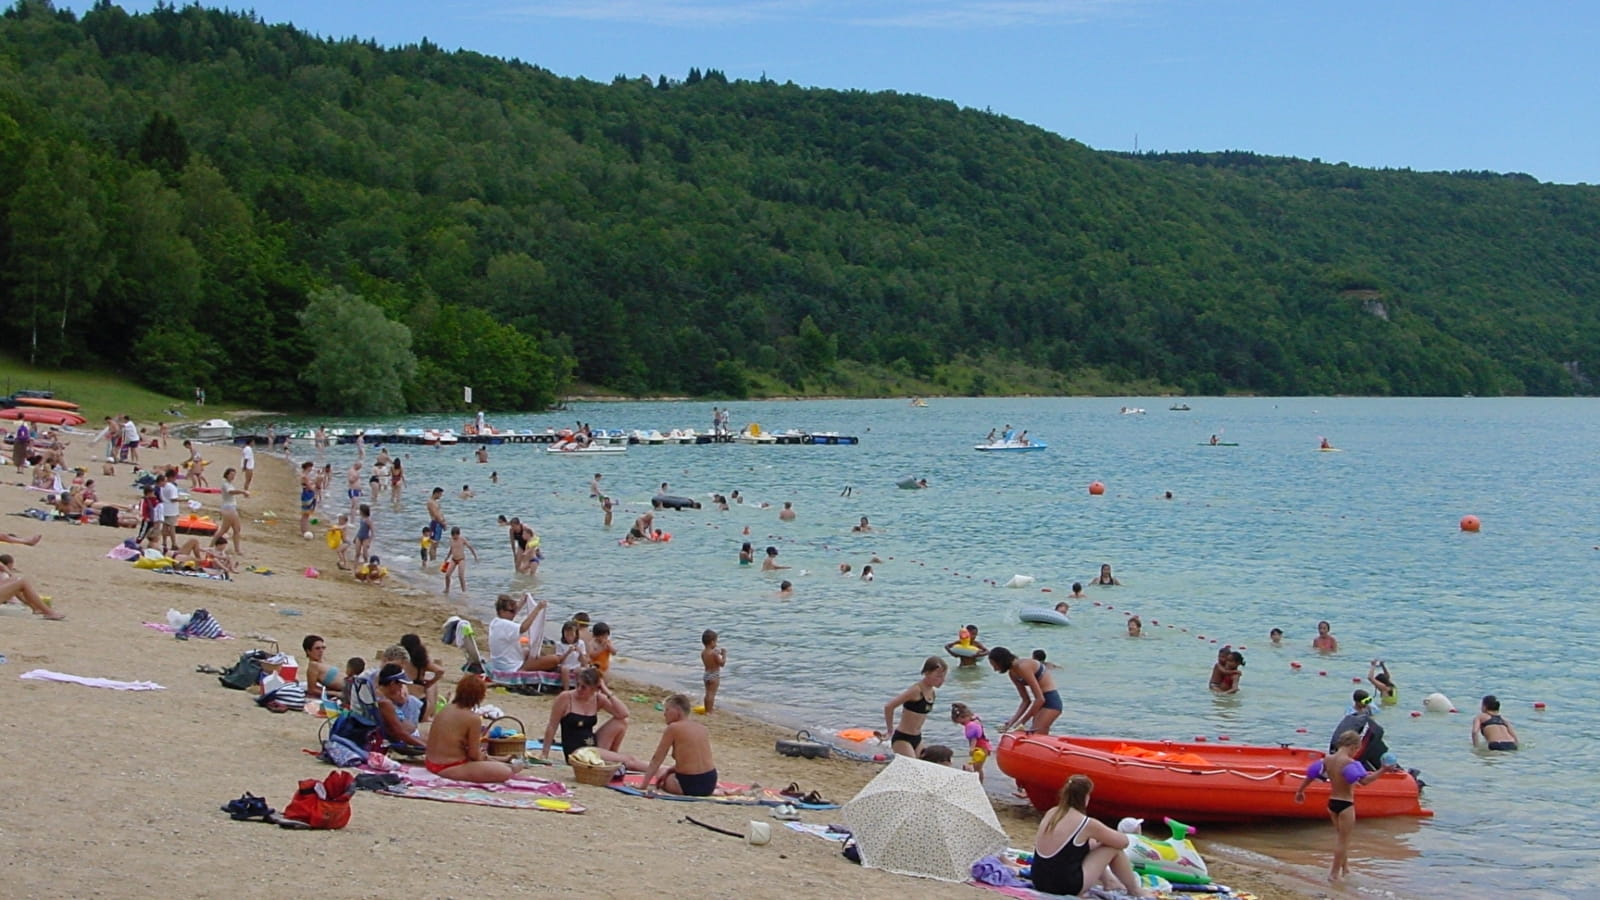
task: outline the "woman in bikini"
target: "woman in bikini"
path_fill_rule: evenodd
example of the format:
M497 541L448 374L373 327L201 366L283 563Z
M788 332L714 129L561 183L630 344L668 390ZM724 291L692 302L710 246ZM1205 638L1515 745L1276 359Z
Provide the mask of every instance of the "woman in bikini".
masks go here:
M595 747L607 763L620 764L632 771L644 772L649 765L620 751L620 747L628 726L629 709L605 686L598 669L591 666L579 671L577 687L562 692L553 703L542 742L542 757L548 761L558 726L561 734L560 745L566 758L581 747ZM597 724L602 708L612 717L602 725Z
M424 762L428 772L456 781L483 783L502 783L514 776L521 767L514 757L500 759L487 757L483 749L483 721L474 710L484 699L485 685L481 675L467 674L458 683L450 705L441 711L429 728Z
M1006 647L991 648L988 658L993 669L1010 677L1021 698L1017 711L1000 729L1002 733L1019 726L1032 725L1026 729L1029 733L1048 734L1050 727L1063 710L1062 700L1046 663L1033 659L1019 659Z
M1352 729L1341 733L1336 740L1334 752L1310 765L1294 798L1296 803L1304 803L1306 787L1314 780L1325 779L1330 782L1330 794L1327 806L1336 834L1334 855L1330 871L1330 881L1337 881L1349 874L1348 855L1350 842L1356 818L1353 794L1354 786L1369 784L1391 769L1398 770L1398 766L1387 766L1383 769L1369 772L1356 758L1361 742L1361 735Z
M390 471L390 488L392 505L397 508L401 505L401 492L406 480L404 474L401 459L394 459L391 464Z
M929 656L921 669L921 678L886 704L884 710L886 726L885 733L889 735L893 752L899 755L916 758L922 738L922 728L928 714L933 711L938 687L943 686L947 673L947 665L940 657ZM895 721L895 711L897 707L901 709L898 726Z
M1087 815L1086 809L1094 784L1088 776L1076 773L1068 779L1061 789L1056 806L1046 815L1037 833L1032 868L1034 889L1043 893L1078 896L1091 887L1097 887L1108 867L1121 883L1123 891L1139 897L1155 896L1147 889L1142 887L1124 851L1129 845L1130 837Z
M302 646L307 658L306 673L307 685L325 697L342 695L344 691L344 680L338 667L324 661L326 646L325 640L320 635L308 635L303 639Z
M1098 586L1114 586L1121 585L1120 581L1113 576L1110 564L1102 564L1099 574L1091 580L1090 584Z
M420 722L425 723L430 721L438 705L438 687L444 675L443 666L430 658L430 654L418 634L404 634L398 643L407 652L407 659L401 662L402 667L412 682L408 689L414 696L422 697L423 705Z

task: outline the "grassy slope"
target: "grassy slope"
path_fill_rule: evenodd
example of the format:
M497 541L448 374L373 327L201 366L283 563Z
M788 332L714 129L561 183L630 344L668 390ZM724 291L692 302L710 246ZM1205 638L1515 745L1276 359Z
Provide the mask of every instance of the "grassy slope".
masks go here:
M179 401L137 386L121 376L109 373L47 369L35 367L5 355L0 355L0 396L7 396L16 390L51 390L58 398L78 402L92 425L107 415L129 414L137 421L148 422L174 419L166 410L179 405ZM194 411L185 403L182 407L194 417Z

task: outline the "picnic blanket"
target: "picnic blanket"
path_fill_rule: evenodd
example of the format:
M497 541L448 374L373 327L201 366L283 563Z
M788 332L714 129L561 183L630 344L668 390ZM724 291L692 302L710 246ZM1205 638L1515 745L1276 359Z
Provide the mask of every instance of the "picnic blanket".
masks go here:
M775 806L786 804L802 809L817 810L838 809L837 803L808 804L780 793L776 790L731 782L719 781L717 785L718 795L708 797L675 795L664 793L655 794L657 799L680 801L711 802L721 804L759 806ZM646 796L643 790L643 773L628 773L622 779L614 780L607 786L613 790L633 796Z
M568 800L525 791L490 790L490 785L456 786L460 784L451 782L452 786L437 786L410 784L378 791L379 795L486 806L577 814L587 812L584 807Z
M35 680L59 682L124 691L151 691L164 690L165 688L157 683L145 681L134 682L79 676L42 669L35 669L18 676L24 680Z

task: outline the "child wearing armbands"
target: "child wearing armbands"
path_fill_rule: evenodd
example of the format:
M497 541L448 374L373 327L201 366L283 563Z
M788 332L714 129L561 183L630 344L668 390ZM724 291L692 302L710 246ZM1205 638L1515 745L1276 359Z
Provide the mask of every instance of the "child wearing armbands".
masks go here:
M962 726L969 745L969 763L963 767L967 771L975 772L982 782L984 775L984 766L987 759L993 752L993 746L987 735L981 719L965 704L957 702L951 705L951 718L954 723Z

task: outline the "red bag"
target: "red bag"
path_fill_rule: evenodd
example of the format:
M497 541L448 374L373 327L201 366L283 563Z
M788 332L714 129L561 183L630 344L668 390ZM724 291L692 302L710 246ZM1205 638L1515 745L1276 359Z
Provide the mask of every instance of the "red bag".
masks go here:
M303 822L313 829L339 829L345 827L351 815L350 800L354 793L354 776L345 770L335 770L324 780L307 779L300 781L297 793L281 814L286 818Z

